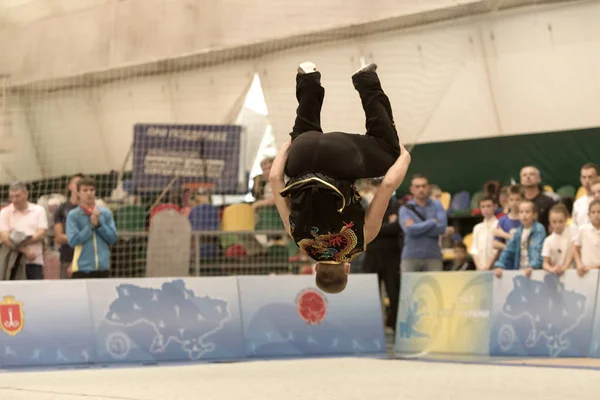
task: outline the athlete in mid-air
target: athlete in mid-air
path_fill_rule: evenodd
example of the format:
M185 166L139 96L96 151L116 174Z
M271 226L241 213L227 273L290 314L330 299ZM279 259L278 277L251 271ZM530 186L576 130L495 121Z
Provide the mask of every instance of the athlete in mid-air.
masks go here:
M316 261L316 286L326 293L340 293L346 286L351 262L378 234L391 197L405 177L411 158L405 148L400 144L394 122L390 103L381 86L374 64L370 64L353 73L352 81L359 94L366 117L366 135L339 132L323 133L320 122L320 114L324 97L324 89L321 85L321 75L311 61L300 64L296 78L297 115L290 139L283 145L273 163L269 178L278 211L289 234L297 245L310 257ZM366 212L360 203L361 198L355 186L355 180L384 176L382 183ZM290 177L288 183L284 183L284 176Z

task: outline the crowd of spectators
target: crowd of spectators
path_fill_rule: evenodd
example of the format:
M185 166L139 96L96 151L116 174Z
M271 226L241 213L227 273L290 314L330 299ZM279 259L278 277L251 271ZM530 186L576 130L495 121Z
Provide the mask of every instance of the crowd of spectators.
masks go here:
M384 252L378 247L368 247L364 258L358 260L355 270L363 272L376 272L387 294L388 312L387 329L394 329L398 297L396 293L402 273L428 271L493 271L500 279L504 270L523 270L528 278L533 270L543 270L560 276L569 268L575 269L581 277L591 269L600 268L600 186L599 167L591 162L581 166L580 175L581 188L577 199L563 198L542 185L539 169L527 165L520 170L520 183L503 186L498 182L486 182L483 192L471 214L481 220L469 231L460 231L448 223L453 214L448 212L448 198L444 201L444 191L421 174L415 174L410 177L410 194L396 201L383 221L398 226L397 230L387 229L382 231L388 251ZM367 182L362 187L363 199L368 203L373 193L373 185ZM398 251L401 257L396 257L394 251ZM377 252L377 257L370 255Z
M44 266L47 262L48 248L58 247L60 255L60 278L98 278L107 277L110 266L110 246L117 241L117 232L112 213L109 209L96 201L96 183L92 178L77 174L69 181L69 195L65 202L59 205L54 214L50 217L45 207L30 202L27 185L22 182L13 182L9 188L10 203L0 210L0 280L44 280ZM49 220L53 222L51 235L49 233Z
M411 175L408 196L391 200L378 237L368 246L367 251L353 262L352 271L377 273L386 294L387 314L386 324L389 329L395 328L401 276L404 272L491 270L500 278L504 270L523 269L529 277L531 271L540 269L559 275L572 267L581 275L594 268L600 268L600 181L598 165L591 163L581 166L580 177L581 189L576 199L567 199L542 186L539 170L531 165L521 168L519 184L505 185L495 181L485 182L482 195L471 213L481 220L469 232L450 222L456 219L448 209L449 195L421 174ZM111 249L118 237L112 213L95 195L95 181L78 173L69 180L69 195L49 214L48 209L29 201L27 186L17 181L10 186L10 204L0 210L0 280L43 279L48 249L57 249L60 256L57 278L91 278L108 276ZM255 211L257 220L271 218L279 226L267 177L273 160L269 157L261 162L262 173L253 179L253 201L248 205ZM196 192L190 194L181 205L181 213L189 214L190 209L212 201L210 195ZM368 207L380 184L379 178L359 182L364 208ZM294 248L286 261L301 264L300 273L312 273L311 260ZM261 243L285 241L285 234L280 234L256 235Z

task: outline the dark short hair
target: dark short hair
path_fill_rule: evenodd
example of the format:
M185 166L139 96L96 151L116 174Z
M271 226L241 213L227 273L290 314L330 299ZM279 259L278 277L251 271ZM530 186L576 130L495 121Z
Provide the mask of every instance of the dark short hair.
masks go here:
M561 203L559 203L555 205L549 210L549 214L552 213L556 213L563 214L568 220L569 216L569 213L567 207L563 204Z
M484 196L479 200L479 204L480 204L485 201L490 201L494 204L497 204L497 199L496 201L495 197L488 195L489 196Z
M87 176L83 176L78 182L77 184L77 188L78 192L80 190L82 186L90 186L96 188L96 184L95 180L91 177Z
M586 169L594 169L596 172L596 174L600 174L600 168L597 164L590 162L586 163L581 167L581 170Z
M424 179L429 183L428 179L425 175L418 173L414 174L411 177L410 183L412 184L415 179Z
M342 292L347 287L347 275L345 269L344 264L337 264L333 265L325 264L320 264L318 270L317 268L315 281L318 288L326 293L335 294Z
M513 195L517 194L524 198L524 193L521 185L517 184L509 186L509 192L508 190L509 195Z

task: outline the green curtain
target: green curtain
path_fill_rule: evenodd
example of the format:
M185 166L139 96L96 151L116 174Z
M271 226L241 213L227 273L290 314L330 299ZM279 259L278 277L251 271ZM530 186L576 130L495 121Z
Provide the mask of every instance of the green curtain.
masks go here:
M489 180L498 180L503 183L508 184L512 178L519 183L519 170L526 165L534 165L541 171L542 183L550 185L556 190L565 185L579 186L579 174L581 165L587 162L595 162L600 164L600 128L579 130L506 136L490 138L421 144L415 146L411 153L412 160L407 177L397 192L399 196L407 193L411 174L420 173L428 177L430 182L438 185L444 190L453 194L461 190L466 190L472 193L482 190L485 182Z

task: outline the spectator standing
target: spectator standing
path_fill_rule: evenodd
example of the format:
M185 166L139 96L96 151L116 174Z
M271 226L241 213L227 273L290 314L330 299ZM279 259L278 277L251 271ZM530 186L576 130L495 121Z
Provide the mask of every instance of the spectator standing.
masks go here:
M440 201L430 199L429 194L429 186L427 178L422 175L414 175L411 180L410 190L413 198L400 208L400 224L404 233L404 247L402 253L401 272L432 271L443 271L442 254L438 237L446 232L447 224L447 215Z
M499 195L499 210L501 214L505 215L509 213L509 198L510 186L505 186L501 188ZM503 218L499 216L498 218Z
M267 206L274 206L275 202L269 182L269 175L274 159L273 157L269 157L262 160L260 164L262 170L262 174L255 177L253 181L253 185L252 194L256 201L253 204L253 208L259 208Z
M586 194L578 199L573 203L572 219L573 223L576 227L583 226L589 222L589 205L593 199L591 187L592 180L598 176L599 168L595 163L586 163L581 167L580 174L580 179L581 185L585 188Z
M401 231L398 221L398 209L396 205L396 200L392 198L384 215L380 231L374 240L368 245L363 263L365 272L370 273L376 273L380 282L384 283L385 289L390 302L386 320L386 327L390 330L395 331L399 297L400 283L400 266L401 254L400 239ZM371 184L376 193L381 184L381 179L372 179Z
M564 204L557 204L550 209L549 218L552 232L544 241L542 250L543 264L543 269L550 273L560 275L567 269L573 267L573 262L572 242L575 236L573 234L574 226L567 227L567 220L569 216L567 208Z
M495 199L492 197L485 197L480 200L479 205L483 219L483 221L475 226L473 230L473 240L470 252L477 270L490 270L496 257L496 251L494 248L494 236L498 223L495 213L497 206Z
M600 200L593 200L589 206L589 220L590 222L578 228L577 235L574 242L575 247L574 252L574 257L576 262L578 274L581 276L585 275L589 270L600 268Z
M442 191L440 187L438 185L432 184L430 186L429 184L430 190L430 198L434 200L437 200L441 202L442 195Z
M501 277L503 269L512 270L516 270L520 269L525 271L525 275L529 278L533 269L542 269L543 265L542 252L543 242L546 236L546 231L544 227L540 222L536 221L537 215L537 210L535 204L529 200L525 200L519 204L519 216L521 225L509 241L495 264L495 273L497 277Z
M70 180L68 186L69 192L69 196L66 202L62 203L55 212L53 229L56 244L60 245L59 249L60 257L60 278L64 279L69 277L70 266L73 259L73 248L69 245L66 233L67 214L79 204L79 199L77 187L78 182L84 176L81 174L75 174Z
M78 279L85 278L105 278L109 276L110 258L110 246L117 241L117 232L112 213L107 208L96 205L95 193L96 185L94 179L87 177L82 177L77 184L77 188L79 199L79 205L67 214L67 235L69 245L75 249L72 264L72 278Z
M536 168L532 166L526 166L521 169L520 176L520 182L524 190L524 198L533 202L537 210L538 220L544 227L547 232L549 225L548 215L550 210L557 202L557 201L544 193L541 184L541 178L540 171Z
M507 215L506 215L499 219L495 233L494 248L501 251L505 248L507 241L511 239L513 235L521 224L519 217L519 205L523 199L524 195L520 185L513 185L508 188L507 201Z
M451 271L472 271L476 270L475 265L472 260L468 258L467 250L466 245L462 242L460 242L455 245L454 250L454 259L449 269Z
M43 262L44 241L48 227L48 217L43 207L29 202L27 186L21 182L15 182L9 186L9 193L11 204L0 211L0 236L3 244L12 250L19 251L25 259L26 276L28 280L43 280ZM14 279L15 268L13 270L10 279Z

